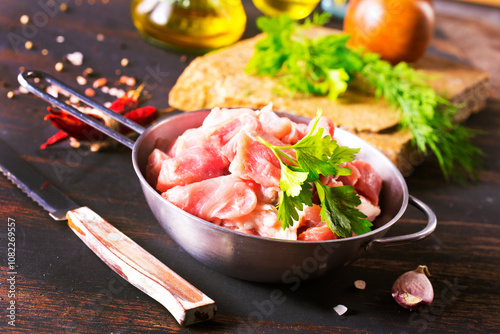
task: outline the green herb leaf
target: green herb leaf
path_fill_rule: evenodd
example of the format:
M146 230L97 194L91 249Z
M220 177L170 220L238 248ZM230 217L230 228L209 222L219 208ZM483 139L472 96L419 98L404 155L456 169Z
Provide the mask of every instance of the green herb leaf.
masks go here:
M342 237L351 236L353 232L359 235L370 231L372 223L365 219L367 217L355 207L361 204L361 200L352 186L347 186L329 187L324 185L320 182L315 182L321 202L325 204L321 208L321 218L333 232Z
M282 170L280 182L280 189L285 192L289 197L295 197L299 195L302 189L302 185L308 177L308 173L298 171L294 171L287 167L286 165L282 164L281 169Z
M352 161L360 150L341 146L328 135L324 135L324 128L318 128L318 123L322 113L319 109L310 131L302 140L291 146L274 146L258 136L258 140L272 150L280 162L281 168L280 189L278 209L278 217L281 221L284 229L293 225L295 220L299 219L299 211L303 210L304 205L313 206L312 193L312 184L316 185L321 204L321 218L333 232L342 237L350 236L354 233L361 234L370 230L371 223L365 220L366 216L355 207L362 202L353 187L344 186L331 188L322 184L319 180L320 176L349 175L351 170L337 164ZM295 150L295 159L284 152L291 149Z

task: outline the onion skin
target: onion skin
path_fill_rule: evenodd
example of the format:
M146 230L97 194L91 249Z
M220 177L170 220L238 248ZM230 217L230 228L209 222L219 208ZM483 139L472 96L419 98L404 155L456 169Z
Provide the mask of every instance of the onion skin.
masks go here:
M344 31L352 37L348 44L352 47L363 47L368 51L380 54L381 58L395 64L402 61L411 63L417 61L426 51L434 34L435 24L435 13L432 1L428 0L351 0L348 5L344 20Z
M420 265L416 270L407 272L399 277L395 282L392 288L392 295L396 302L401 306L412 311L431 304L434 297L433 287L430 281L427 277L425 273L429 274L428 267Z

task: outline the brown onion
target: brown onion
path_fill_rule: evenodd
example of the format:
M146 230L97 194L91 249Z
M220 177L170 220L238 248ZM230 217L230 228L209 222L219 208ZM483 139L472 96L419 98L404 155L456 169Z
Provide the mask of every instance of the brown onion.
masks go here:
M344 22L344 31L351 35L350 46L357 47L362 47L369 51L380 54L382 58L394 64L402 61L413 62L419 59L425 52L433 36L435 23L435 13L432 1L428 0L351 0L346 11Z
M425 273L430 275L427 266L423 265L419 265L417 269L408 272L400 276L395 282L392 288L392 296L399 305L410 310L415 310L421 307L429 305L432 301L434 297L434 294L432 285Z

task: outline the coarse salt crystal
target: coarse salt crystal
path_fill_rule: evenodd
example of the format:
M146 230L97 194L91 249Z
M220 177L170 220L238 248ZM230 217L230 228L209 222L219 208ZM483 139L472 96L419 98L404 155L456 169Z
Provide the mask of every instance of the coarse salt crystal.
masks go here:
M87 79L82 76L78 76L77 75L76 80L80 86L81 84L82 86L87 84Z
M116 97L119 98L123 97L126 93L123 89L118 89L116 92Z
M108 94L112 96L115 96L116 97L118 93L118 88L114 87L111 87L109 90Z
M29 92L24 86L20 86L19 89L18 89L21 94L28 94Z
M30 19L28 15L22 15L20 18L20 20L21 24L25 25L29 23Z
M50 95L56 98L59 96L60 91L58 87L53 85L49 85L46 89L46 92Z
M333 308L336 312L338 315L342 315L346 313L348 309L347 308L346 306L340 304L338 305Z
M66 55L66 59L72 64L76 66L81 66L83 62L83 55L82 53L77 51L77 52L70 53Z

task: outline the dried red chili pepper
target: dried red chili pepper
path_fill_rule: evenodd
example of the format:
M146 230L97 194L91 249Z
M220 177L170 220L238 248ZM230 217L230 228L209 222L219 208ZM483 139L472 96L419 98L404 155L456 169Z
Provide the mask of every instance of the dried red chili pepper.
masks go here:
M156 119L158 115L156 107L150 106L146 106L139 108L135 109L126 114L125 113L125 117L134 121L140 125L147 125ZM126 126L120 125L120 131L123 135L131 131Z
M55 134L48 139L45 143L40 146L40 149L45 149L46 147L54 144L65 139L69 138L69 135L65 132L61 130Z
M139 102L139 98L141 94L144 87L144 83L135 90L131 90L121 97L116 100L110 105L109 109L121 114L125 114L138 107Z
M47 142L40 146L42 150L48 146L70 137L83 141L99 141L107 138L104 134L87 124L80 121L76 118L60 110L55 110L48 106L49 115L44 118L50 121L52 125L61 131L48 139ZM115 100L111 105L109 109L115 112L119 113L141 125L146 125L150 123L158 117L158 113L155 107L149 106L138 108L139 100L144 85L140 85L137 90L131 90L121 97ZM127 127L120 125L120 132L125 134L131 131ZM103 122L102 118L96 115L88 115L99 121Z
M78 140L86 141L90 141L103 140L106 136L101 132L95 129L91 126L84 123L72 116L62 111L58 110L48 107L49 114L45 116L44 120L49 120L52 124L56 128L63 131L72 137ZM88 115L95 119L102 122L102 118L95 115Z

